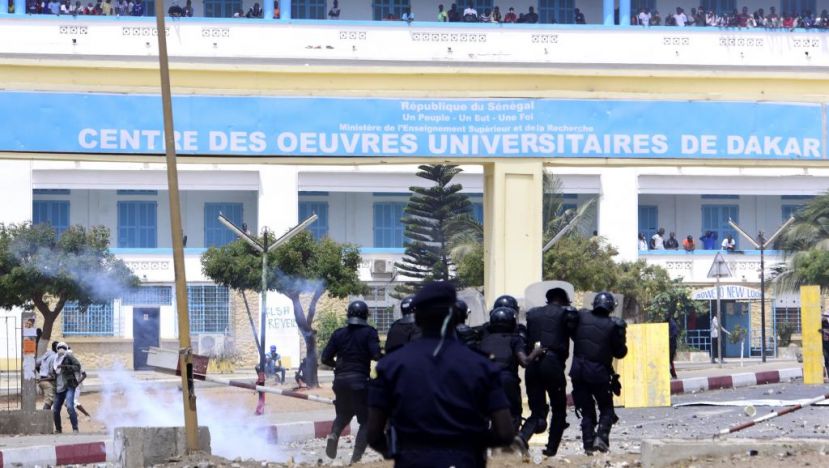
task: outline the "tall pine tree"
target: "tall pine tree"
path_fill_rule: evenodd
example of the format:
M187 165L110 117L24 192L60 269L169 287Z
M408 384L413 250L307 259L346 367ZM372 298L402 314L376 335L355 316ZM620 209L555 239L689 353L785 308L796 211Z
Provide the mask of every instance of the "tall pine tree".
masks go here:
M463 171L454 165L421 165L416 175L435 184L430 187L409 187L412 194L406 207L402 221L405 226L405 256L396 265L399 274L417 280L404 283L395 288L399 295L412 294L424 283L443 280L455 281L455 274L450 255L450 239L456 234L455 230L459 229L457 219L471 216L471 204L467 196L461 193L462 185L451 183L454 176Z

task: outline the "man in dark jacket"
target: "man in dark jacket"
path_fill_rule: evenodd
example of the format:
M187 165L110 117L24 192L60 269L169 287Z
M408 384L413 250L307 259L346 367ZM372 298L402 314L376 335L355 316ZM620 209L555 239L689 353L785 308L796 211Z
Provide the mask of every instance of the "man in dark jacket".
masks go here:
M339 436L355 415L360 427L355 439L351 463L359 462L367 446L366 429L368 386L371 361L381 358L381 353L377 331L367 323L368 315L368 307L366 303L358 300L350 303L347 310L347 326L336 330L323 351L321 358L322 363L334 368L335 376L333 384L336 417L326 443L326 453L331 459L336 458Z
M56 395L54 404L52 408L56 433L62 433L61 408L65 403L72 427L74 433L78 433L78 420L75 408L75 391L79 384L81 365L77 358L72 353L68 353L68 344L61 342L56 346L57 352L57 356L54 361L54 366L56 377Z
M388 354L402 347L415 339L420 335L420 331L415 323L414 316L414 311L411 306L413 296L409 296L401 299L400 306L402 317L394 322L390 327L387 334L385 345L385 352Z

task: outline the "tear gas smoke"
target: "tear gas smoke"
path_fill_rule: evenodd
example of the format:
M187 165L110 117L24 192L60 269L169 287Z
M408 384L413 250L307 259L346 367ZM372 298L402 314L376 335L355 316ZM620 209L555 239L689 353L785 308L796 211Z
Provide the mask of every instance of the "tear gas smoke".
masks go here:
M130 372L121 367L100 373L103 384L100 408L95 418L105 424L109 433L113 434L116 427L159 427L184 425L181 393L178 387L137 380ZM200 398L198 402L198 421L200 426L206 426L210 429L212 454L231 459L237 458L262 460L279 462L286 461L286 456L278 446L269 442L267 432L262 429L261 417L253 419L252 406L240 407Z

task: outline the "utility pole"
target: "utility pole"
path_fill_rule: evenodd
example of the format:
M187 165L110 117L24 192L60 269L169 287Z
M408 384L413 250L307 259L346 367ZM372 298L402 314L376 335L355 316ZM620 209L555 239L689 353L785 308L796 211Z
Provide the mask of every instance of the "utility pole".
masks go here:
M760 273L761 301L761 356L762 362L766 363L766 325L765 314L766 310L765 297L765 274L764 253L767 246L773 243L786 228L796 219L792 216L778 228L776 232L766 239L762 230L759 232L756 240L750 236L741 228L729 218L728 224L732 227L760 251Z
M722 353L722 337L721 306L721 302L720 279L724 277L732 277L731 271L720 252L719 251L716 255L707 275L708 278L716 278L716 302L717 336L717 345L716 349L713 353L721 368L723 364Z
M184 258L184 247L175 146L173 115L164 12L164 2L156 1L155 8L158 44L166 161L171 228L179 340L179 367L181 378L187 453L191 453L199 450L197 410L194 389L191 340Z
M268 253L277 247L283 244L305 229L317 220L317 215L313 214L301 223L291 229L271 244L269 240L269 233L267 227L263 228L263 238L262 242L241 229L220 213L217 220L256 250L261 256L262 267L261 282L260 319L259 358L259 368L261 373L265 372L266 361L265 356L267 313L268 267ZM257 414L261 414L264 399L260 399L260 405L257 409Z

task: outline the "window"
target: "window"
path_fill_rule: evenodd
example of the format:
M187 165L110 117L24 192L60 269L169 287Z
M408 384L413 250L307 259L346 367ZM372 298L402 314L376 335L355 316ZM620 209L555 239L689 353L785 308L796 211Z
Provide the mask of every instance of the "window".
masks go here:
M727 13L730 14L736 9L736 0L703 0L702 5L706 12L712 10L719 15Z
M117 195L141 195L146 196L148 195L155 196L159 195L157 190L117 190Z
M145 6L144 16L151 17L155 17L155 0L144 0L143 2Z
M649 244L651 238L658 230L658 206L639 205L638 210L638 229L640 233L644 234L646 241Z
M471 208L472 212L472 216L479 224L483 224L484 210L483 203L477 202L476 203L472 203Z
M121 301L122 305L128 305L133 306L137 305L144 306L156 306L172 305L172 288L168 286L145 286L134 289L125 294Z
M373 18L375 21L384 19L390 16L396 19L400 19L405 10L410 4L410 0L372 0L372 6ZM458 6L461 11L463 7Z
M225 333L229 331L229 313L230 305L228 287L213 285L187 285L188 305L191 333Z
M792 216L796 214L799 210L803 208L803 205L782 205L781 208L782 222L786 221Z
M805 15L806 12L817 13L816 0L781 0L779 13L783 14L788 13L795 15Z
M369 307L369 318L373 323L378 332L382 334L387 333L391 325L394 321L393 310L393 306L388 306L386 307Z
M313 235L315 239L320 239L327 236L329 231L328 218L328 202L299 201L299 220L300 222L308 218L313 214L317 215L318 219L308 227L308 231Z
M85 310L76 302L67 302L62 312L63 322L63 336L114 336L114 313L112 303L102 304L93 304L88 306Z
M652 12L656 9L656 0L632 0L631 5L631 13L637 16L641 9L648 10Z
M327 14L326 7L326 0L293 0L291 4L291 17L295 19L325 19Z
M571 24L575 22L574 13L574 0L539 0L538 7L539 23L548 23Z
M396 248L403 247L404 239L404 226L401 220L403 215L406 204L399 202L382 202L374 204L373 222L374 242L374 247L385 248Z
M236 11L242 9L242 0L204 0L203 4L204 8L204 17L228 18L232 17Z
M794 333L801 333L801 308L774 308L774 320L775 326L778 330L785 324L789 324L793 325L795 329Z
M738 224L739 220L739 207L736 205L702 205L702 232L712 231L717 235L716 239L715 249L719 249L722 241L729 235L733 236L736 245L739 250L739 238L736 231L728 223L729 218Z
M34 189L33 192L34 195L70 195L71 191L68 189Z
M118 248L155 248L157 245L157 203L154 201L120 201L118 204Z
M47 200L35 200L33 203L33 215L32 220L33 224L47 224L53 227L58 237L69 227L69 201Z
M204 243L205 247L219 247L227 244L237 239L237 235L218 221L218 214L222 214L235 225L241 228L243 223L243 203L205 203L204 208Z

